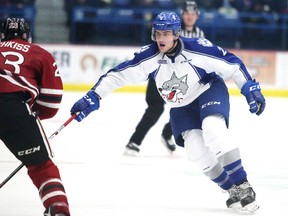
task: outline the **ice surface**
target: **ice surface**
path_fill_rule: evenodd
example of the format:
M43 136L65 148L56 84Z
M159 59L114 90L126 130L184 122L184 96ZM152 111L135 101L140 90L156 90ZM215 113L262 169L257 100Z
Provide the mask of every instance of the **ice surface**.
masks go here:
M145 94L114 93L101 101L101 109L93 113L86 119L80 123L73 121L50 141L55 153L54 161L59 167L70 203L72 216L190 216L194 215L203 216L247 215L247 213L236 213L226 208L225 203L228 195L209 180L186 157L184 149L178 148L172 157L160 142L160 135L162 128L168 119L167 110L148 134L141 147L140 155L136 157L123 156L124 149L146 107ZM230 129L233 139L240 148L244 167L248 173L248 177L256 192L260 208L254 215L263 216L288 216L288 171L287 146L288 98L267 98L267 108L261 116L251 115L244 97L231 97ZM5 185L0 190L0 216L40 216L44 211L36 189L32 184L26 173L26 168L23 168ZM69 112L71 106L86 92L65 92L62 105L58 114L53 119L42 121L48 137L54 132L70 117ZM19 164L1 142L0 149L0 179L1 183Z

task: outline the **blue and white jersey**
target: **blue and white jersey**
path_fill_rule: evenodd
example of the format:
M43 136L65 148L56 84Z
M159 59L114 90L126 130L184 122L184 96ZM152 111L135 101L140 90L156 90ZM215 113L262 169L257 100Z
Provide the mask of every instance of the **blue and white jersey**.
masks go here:
M144 82L150 77L154 77L159 93L165 101L171 107L180 107L189 104L209 88L213 80L219 76L226 80L232 78L240 90L246 80L253 80L247 69L241 60L233 54L226 50L218 46L214 45L208 40L204 38L192 38L180 37L179 41L180 45L177 50L174 56L168 56L160 51L155 43L142 47L140 51L134 54L134 58L122 63L110 70L98 80L93 88L98 95L103 98L116 89L129 84L134 84Z

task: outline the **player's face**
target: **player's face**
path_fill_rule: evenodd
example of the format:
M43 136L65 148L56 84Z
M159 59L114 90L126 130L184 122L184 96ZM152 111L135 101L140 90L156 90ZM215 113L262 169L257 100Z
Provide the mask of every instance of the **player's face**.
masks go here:
M155 35L157 44L160 51L161 52L165 53L166 52L173 48L174 44L175 35L174 37L173 32L172 30L164 31L162 31L156 30Z

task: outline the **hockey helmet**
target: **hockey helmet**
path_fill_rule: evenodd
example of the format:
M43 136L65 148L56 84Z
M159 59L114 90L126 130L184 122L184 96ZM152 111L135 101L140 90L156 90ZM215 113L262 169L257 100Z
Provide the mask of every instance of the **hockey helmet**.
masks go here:
M3 20L0 27L0 41L5 41L10 40L16 38L20 38L26 41L31 43L32 41L32 37L29 24L26 22L24 18L7 18Z
M152 32L151 37L153 41L156 41L155 35L155 31L158 30L172 30L175 37L181 30L181 21L178 15L174 12L161 12L161 13L157 15L152 24Z
M198 6L196 2L194 1L187 1L183 3L181 13L182 15L185 12L195 12L199 17L200 13L200 9L199 11Z

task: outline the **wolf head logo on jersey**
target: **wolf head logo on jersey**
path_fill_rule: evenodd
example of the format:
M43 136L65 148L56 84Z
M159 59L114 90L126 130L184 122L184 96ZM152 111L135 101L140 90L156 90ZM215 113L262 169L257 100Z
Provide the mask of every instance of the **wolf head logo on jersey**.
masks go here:
M187 77L188 75L183 76L180 78L177 77L175 73L174 71L170 79L171 80L166 81L162 84L162 88L158 88L159 91L161 95L164 99L165 100L169 102L180 102L183 98L179 97L182 95L185 95L188 89L187 81Z

